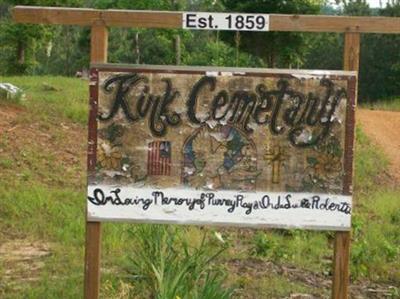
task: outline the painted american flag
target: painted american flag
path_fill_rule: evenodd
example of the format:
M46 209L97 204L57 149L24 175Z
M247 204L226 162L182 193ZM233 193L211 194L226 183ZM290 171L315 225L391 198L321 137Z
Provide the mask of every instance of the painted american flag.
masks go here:
M148 165L147 163L148 171L148 175L171 175L171 143L168 141L155 141L148 144Z

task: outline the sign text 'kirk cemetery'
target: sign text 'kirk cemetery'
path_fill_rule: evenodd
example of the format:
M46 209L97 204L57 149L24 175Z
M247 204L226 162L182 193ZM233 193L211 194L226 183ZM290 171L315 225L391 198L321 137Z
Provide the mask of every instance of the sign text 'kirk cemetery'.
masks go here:
M130 220L142 222L284 227L299 227L315 229L349 230L351 217L351 196L343 192L346 181L346 168L351 158L353 126L349 120L354 108L356 77L352 72L270 70L254 69L152 67L140 68L111 65L93 67L91 75L91 85L90 160L95 166L89 176L88 199L88 218L94 220Z

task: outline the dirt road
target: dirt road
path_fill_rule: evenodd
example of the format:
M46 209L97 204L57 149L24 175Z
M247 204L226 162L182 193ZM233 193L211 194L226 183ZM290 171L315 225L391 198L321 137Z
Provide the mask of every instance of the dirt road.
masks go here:
M363 130L370 139L376 144L381 147L384 152L387 156L390 162L390 167L389 172L398 183L400 183L400 112L384 111L373 110L359 109L356 115L358 124L360 124Z

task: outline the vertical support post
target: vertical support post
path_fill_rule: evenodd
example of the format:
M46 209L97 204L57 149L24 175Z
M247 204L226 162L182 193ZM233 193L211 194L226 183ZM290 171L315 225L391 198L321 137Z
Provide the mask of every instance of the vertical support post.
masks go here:
M359 71L360 49L360 33L345 33L344 50L344 70L350 71L354 71L358 72Z
M91 63L107 63L108 43L108 30L104 23L99 21L92 25L91 30L91 54L90 59Z
M349 277L350 247L351 234L350 232L336 232L335 236L334 247L333 276L332 299L348 299ZM344 70L353 71L359 71L360 40L360 33L345 33L344 52ZM343 189L344 194L351 195L352 191L351 182L352 182L353 166L351 169L347 169L347 178L345 181Z
M90 222L86 221L86 233L85 256L85 260L84 299L99 299L100 281L100 269L101 247L101 222ZM97 22L92 25L91 30L91 52L90 57L91 63L104 63L107 61L108 41L108 28L101 22ZM89 164L88 168L94 167Z

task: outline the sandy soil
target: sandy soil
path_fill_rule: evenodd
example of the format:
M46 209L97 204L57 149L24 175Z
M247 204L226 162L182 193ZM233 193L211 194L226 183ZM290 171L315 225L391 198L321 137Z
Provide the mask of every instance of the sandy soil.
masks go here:
M77 187L84 187L84 178L86 174L86 156L87 132L85 127L68 121L60 122L54 116L45 121L41 120L24 107L14 106L6 106L0 105L0 141L2 146L0 146L0 159L11 160L15 166L4 169L0 168L0 179L3 177L19 177L24 170L29 169L36 172L36 176L43 180L40 182L52 186L57 185L60 187L71 184ZM48 175L54 173L54 177ZM34 153L34 157L30 155Z
M357 120L368 137L382 149L389 159L390 165L389 174L400 184L400 112L384 111L360 109L356 113Z

